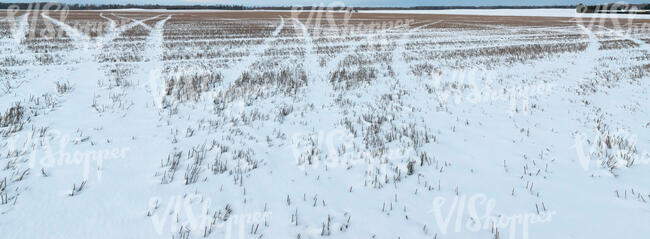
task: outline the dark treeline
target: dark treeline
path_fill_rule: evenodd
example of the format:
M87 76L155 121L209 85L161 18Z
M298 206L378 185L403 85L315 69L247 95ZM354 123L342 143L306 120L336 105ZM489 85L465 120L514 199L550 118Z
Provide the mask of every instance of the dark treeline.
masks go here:
M631 10L650 10L650 4L611 4L593 5L587 6L581 4L577 6L576 11L579 13L630 13ZM633 12L636 13L644 13L642 12Z
M351 7L358 10L439 10L462 9L528 9L551 8L575 8L575 5L560 5L556 6L426 6L404 7ZM291 10L293 7L255 7L255 9L270 10ZM326 6L320 7L318 6L302 6L303 10L319 10L328 7ZM334 9L339 9L339 7L334 7Z
M575 5L552 5L554 6L548 5L550 6L420 6L405 8L407 10L441 10L462 9L529 9L552 8L575 8ZM371 8L367 8L370 10L375 10ZM377 10L382 9L381 7ZM358 8L361 9L363 8Z

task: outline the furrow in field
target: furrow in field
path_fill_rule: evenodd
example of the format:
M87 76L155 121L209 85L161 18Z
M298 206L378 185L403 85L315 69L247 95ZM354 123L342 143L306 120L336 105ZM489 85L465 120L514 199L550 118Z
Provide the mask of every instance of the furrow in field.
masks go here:
M244 71L253 70L249 68L263 56L264 51L269 48L269 44L274 41L280 32L284 29L285 23L284 18L280 16L280 23L274 30L271 34L269 38L264 38L262 43L258 46L252 47L247 47L249 50L249 54L241 59L234 65L222 71L223 83L222 81L223 90L226 90L231 87L234 82L239 78Z
M391 67L395 73L395 78L400 79L404 79L401 77L407 77L409 70L410 66L408 64L405 60L404 55L406 52L405 46L408 41L410 36L421 29L433 25L443 22L441 20L429 23L410 29L406 32L402 34L402 35L396 43L397 44L396 48L392 51L392 62Z

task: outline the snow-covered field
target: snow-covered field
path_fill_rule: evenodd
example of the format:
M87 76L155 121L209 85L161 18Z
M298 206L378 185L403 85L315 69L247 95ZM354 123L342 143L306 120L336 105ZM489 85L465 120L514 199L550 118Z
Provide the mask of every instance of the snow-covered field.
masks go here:
M345 14L273 12L70 12L64 20L57 12L29 12L0 15L0 238L13 238L480 238L646 238L650 233L650 107L650 36L648 20L599 20L572 16L568 18L369 13L354 14L347 20Z
M533 16L546 17L581 17L588 18L592 17L607 18L622 18L649 19L650 15L636 14L584 14L576 13L576 9L572 8L545 8L541 9L460 9L438 10L374 10L368 12L377 13L411 14L436 14L467 15L499 16L520 16L529 17Z

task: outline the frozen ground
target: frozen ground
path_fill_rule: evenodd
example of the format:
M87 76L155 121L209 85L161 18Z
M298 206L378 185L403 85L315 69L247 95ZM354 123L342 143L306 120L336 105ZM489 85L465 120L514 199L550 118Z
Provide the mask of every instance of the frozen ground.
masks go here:
M593 17L604 18L643 19L650 19L650 15L642 14L580 14L576 13L576 9L570 8L561 8L555 9L544 8L540 9L460 9L438 10L363 10L359 13L388 14L415 14L438 15L466 15L489 16L525 16L548 17L568 17L589 18ZM166 13L180 12L178 13L187 12L241 12L243 11L225 10L178 10L156 9L111 9L102 11L109 12L156 12ZM246 12L254 13L257 12L291 12L291 10L247 10ZM323 9L319 12L337 12Z
M650 234L649 117L650 43L647 20L603 21L586 18L563 18L406 14L357 14L345 24L344 14L326 15L297 15L285 12L102 12L72 12L64 21L57 13L20 12L0 24L0 231L3 238L465 238L646 238Z
M576 13L576 9L571 8L571 9L564 8L562 9L462 9L440 10L384 10L368 11L374 13L384 13L407 14L442 14L465 15L475 15L498 16L528 16L551 17L588 17L611 18L627 18L646 19L650 18L650 15L634 14L580 14Z

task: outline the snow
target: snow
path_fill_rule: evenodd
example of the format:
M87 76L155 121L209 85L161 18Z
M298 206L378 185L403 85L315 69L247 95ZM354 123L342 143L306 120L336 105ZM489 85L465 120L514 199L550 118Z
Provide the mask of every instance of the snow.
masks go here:
M63 22L47 14L23 15L1 27L0 44L0 118L20 102L29 118L21 118L22 129L11 131L9 126L0 126L0 231L7 238L496 238L494 222L501 238L641 238L650 235L649 149L650 135L648 33L604 25L568 24L566 19L546 20L538 26L483 22L483 27L466 24L471 20L425 19L405 28L392 28L346 35L304 18L292 18L280 12L269 19L224 19L212 13L153 12L137 16L105 11L92 18L107 25L106 32L93 38L83 32L72 17ZM65 32L54 39L32 38L28 35L32 16ZM620 164L611 169L602 159L628 160L630 156L639 158L633 165ZM560 14L566 10L527 11L529 15ZM460 14L500 14L496 11L451 11ZM69 84L69 89L56 88L56 84Z
M359 13L407 14L449 15L474 15L497 16L527 16L550 17L567 17L572 18L576 17L583 18L622 18L645 19L650 19L650 14L582 14L576 13L576 10L572 8L560 8L556 9L550 8L543 8L539 9L459 9L437 10L362 10ZM193 12L290 12L293 10L218 10L214 9L204 10L180 10L158 9L110 9L101 11L112 12ZM312 12L339 12L341 11L321 10L316 10Z

